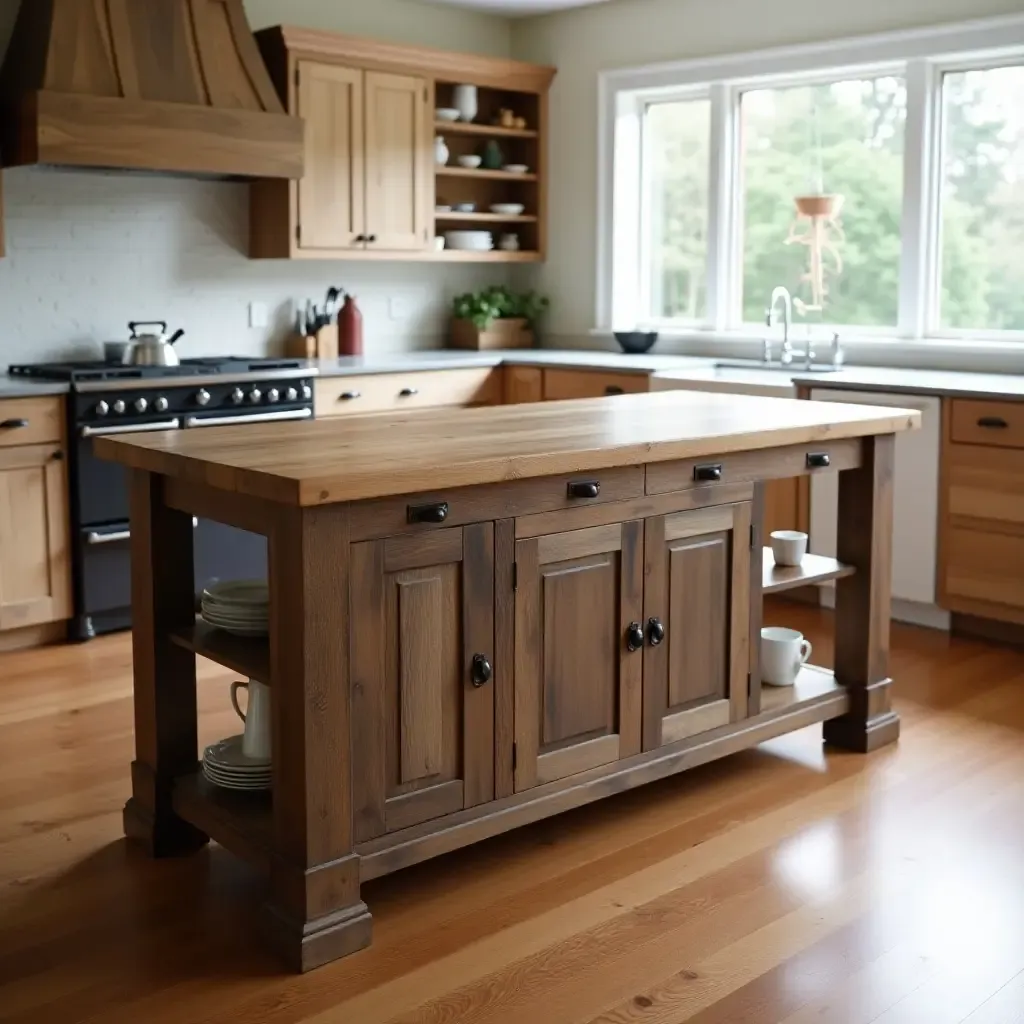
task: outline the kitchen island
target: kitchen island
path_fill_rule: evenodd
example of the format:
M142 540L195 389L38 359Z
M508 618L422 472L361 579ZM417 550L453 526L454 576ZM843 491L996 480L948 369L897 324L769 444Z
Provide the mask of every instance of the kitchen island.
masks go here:
M865 752L897 739L900 722L891 709L888 653L894 433L918 427L917 412L790 400L672 392L512 407L427 411L391 416L99 438L96 453L131 467L132 579L136 754L124 829L157 856L185 853L212 839L267 871L266 932L294 968L307 970L369 944L371 918L359 895L362 882L544 817L646 783L820 721L829 744ZM236 794L207 786L197 767L196 655L209 658L271 687L273 784L271 794ZM206 517L267 536L271 627L266 640L234 638L196 620L192 570L192 516ZM835 671L805 668L793 687L761 689L758 656L762 594L836 579ZM839 472L838 556L781 571L762 558L760 501L763 480Z

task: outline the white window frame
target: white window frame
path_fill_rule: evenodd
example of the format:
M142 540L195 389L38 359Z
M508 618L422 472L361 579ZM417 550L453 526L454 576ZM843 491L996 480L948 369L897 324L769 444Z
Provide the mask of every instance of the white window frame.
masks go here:
M863 335L904 339L988 339L1024 345L1024 331L939 328L941 233L942 126L941 85L944 73L1024 62L1024 14L929 28L607 72L599 75L598 173L596 326L601 330L638 324L689 334L744 332L739 322L742 266L742 197L739 171L739 95L749 89L811 84L858 77L901 76L907 82L898 323L886 328L834 325ZM641 204L643 113L650 102L702 96L711 98L707 280L707 316L699 323L652 319L643 303L648 284L641 282L643 218Z

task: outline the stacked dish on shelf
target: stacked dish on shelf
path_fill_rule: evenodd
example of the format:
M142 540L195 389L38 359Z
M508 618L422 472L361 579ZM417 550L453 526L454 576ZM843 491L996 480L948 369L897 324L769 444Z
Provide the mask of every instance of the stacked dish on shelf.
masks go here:
M215 786L227 789L243 791L261 791L271 788L271 758L248 757L243 751L243 735L236 735L218 741L205 747L202 764L203 776Z
M201 599L201 612L203 620L211 625L239 636L264 636L268 634L269 614L269 599L267 583L257 580L236 580L213 583L203 591Z
M447 248L454 250L471 251L490 251L494 246L492 234L488 231L474 230L464 230L458 231L452 230L444 233Z

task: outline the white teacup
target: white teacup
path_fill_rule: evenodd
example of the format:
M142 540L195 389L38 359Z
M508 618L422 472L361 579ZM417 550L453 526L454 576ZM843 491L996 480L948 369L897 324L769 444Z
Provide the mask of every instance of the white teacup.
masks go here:
M768 626L761 629L761 671L762 681L771 685L782 686L790 686L794 684L801 669L812 653L812 646L799 631L784 627Z
M771 545L775 563L781 566L799 566L807 552L808 542L808 534L800 531L778 530L771 533Z
M271 759L271 749L270 691L268 686L254 679L247 682L232 682L230 690L231 702L236 712L245 724L242 743L242 754L255 759ZM246 712L242 712L238 702L237 695L239 689L247 689L248 697Z

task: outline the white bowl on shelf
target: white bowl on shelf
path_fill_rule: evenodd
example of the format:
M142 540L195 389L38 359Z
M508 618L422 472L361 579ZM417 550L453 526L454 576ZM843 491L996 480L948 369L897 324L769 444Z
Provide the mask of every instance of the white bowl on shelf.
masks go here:
M493 237L489 231L479 231L465 230L463 231L449 231L444 234L445 242L448 249L459 251L489 251L494 248Z
M481 155L471 154L466 155L457 156L457 162L460 167L468 169L476 169L480 167L482 160Z
M498 203L491 204L489 208L490 212L498 215L509 216L518 216L523 214L525 208L524 204L516 203Z
M526 174L529 169L527 164L507 164L502 167L503 171L513 174Z
M455 108L437 108L435 111L435 117L437 122L456 122L459 118L459 110Z

